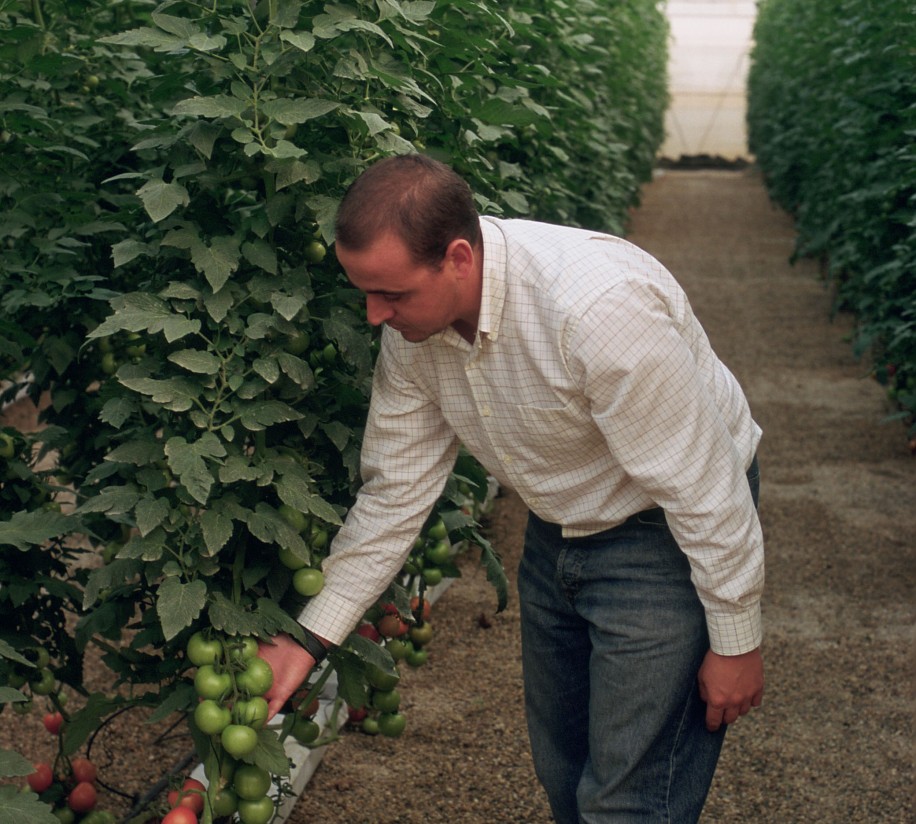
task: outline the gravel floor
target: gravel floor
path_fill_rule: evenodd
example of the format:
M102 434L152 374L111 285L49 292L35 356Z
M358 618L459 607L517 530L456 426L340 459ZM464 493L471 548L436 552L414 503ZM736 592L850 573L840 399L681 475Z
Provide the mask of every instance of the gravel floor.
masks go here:
M754 170L667 172L646 188L643 206L635 213L630 238L660 258L684 285L717 350L743 383L765 434L760 454L762 474L761 513L768 545L765 652L768 684L764 706L730 730L703 824L908 823L914 821L912 717L916 464L899 425L881 423L887 411L882 391L849 354L849 319L829 320L830 297L811 262L788 266L794 236L789 218L770 204ZM463 560L464 575L433 608L434 638L429 666L405 672L401 686L409 726L402 738L390 740L347 730L327 753L289 819L291 824L484 824L545 824L552 819L532 769L524 727L516 598L504 613L494 614L495 597L473 557ZM93 753L111 787L129 795L142 793L189 750L183 731L143 725L139 712L123 717L95 741ZM514 494L500 497L487 526L513 581L525 514ZM37 714L23 719L5 712L0 718L0 743L45 758L50 746ZM89 665L88 682L104 690L105 668ZM123 813L128 801L106 790L106 804Z

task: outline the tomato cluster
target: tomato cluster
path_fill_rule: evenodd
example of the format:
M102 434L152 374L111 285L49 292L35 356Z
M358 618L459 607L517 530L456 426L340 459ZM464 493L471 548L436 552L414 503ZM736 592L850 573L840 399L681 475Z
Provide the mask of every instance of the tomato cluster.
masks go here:
M434 586L440 583L444 577L455 575L453 560L454 550L448 538L448 531L441 518L437 518L415 542L413 549L404 566L404 574L411 580L421 579L426 586Z
M53 815L63 824L115 824L116 816L109 811L97 809L98 795L96 785L98 778L98 769L88 758L80 757L69 759L59 756L55 764L60 768L57 775L49 762L36 762L34 772L27 777L28 787L53 808ZM60 729L55 713L45 716L45 725L56 736Z
M328 546L330 538L328 526L285 503L278 506L278 512L285 521L305 538L308 550L308 557L303 557L284 547L278 550L278 560L287 568L293 571L292 584L296 592L303 597L310 597L319 593L324 585L324 578L320 566L320 560Z
M268 715L268 705L264 695L273 684L273 673L269 664L257 655L258 649L257 641L250 637L232 638L209 635L199 630L190 637L186 649L188 660L197 667L193 682L199 701L193 714L195 724L204 733L218 739L222 749L232 757L238 759L249 757L258 745L258 731L265 726Z

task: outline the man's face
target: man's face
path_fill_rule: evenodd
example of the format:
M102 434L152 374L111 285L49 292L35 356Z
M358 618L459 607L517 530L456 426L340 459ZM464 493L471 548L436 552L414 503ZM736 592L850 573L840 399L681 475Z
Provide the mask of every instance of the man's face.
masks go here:
M353 251L337 245L336 254L351 283L365 293L367 318L372 325L386 324L410 342L420 342L445 329L459 318L460 304L460 285L447 255L440 268L415 263L402 240L390 234L386 234L362 251Z

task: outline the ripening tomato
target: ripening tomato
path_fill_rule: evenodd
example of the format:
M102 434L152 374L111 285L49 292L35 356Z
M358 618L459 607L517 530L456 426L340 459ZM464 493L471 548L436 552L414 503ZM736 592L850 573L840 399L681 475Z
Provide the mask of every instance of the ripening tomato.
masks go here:
M421 647L426 645L432 640L433 634L433 629L432 625L428 620L423 623L411 626L409 632L409 636L415 647Z
M410 605L411 611L418 620L426 621L430 620L431 614L431 603L425 596L422 600L422 610L421 607L421 600L419 596L414 596L411 598Z
M406 634L408 630L408 625L396 614L386 614L377 622L377 628L381 635L387 638L393 638L402 636Z
M68 796L67 802L70 809L77 813L88 812L94 808L97 802L97 793L93 784L86 781L79 781Z

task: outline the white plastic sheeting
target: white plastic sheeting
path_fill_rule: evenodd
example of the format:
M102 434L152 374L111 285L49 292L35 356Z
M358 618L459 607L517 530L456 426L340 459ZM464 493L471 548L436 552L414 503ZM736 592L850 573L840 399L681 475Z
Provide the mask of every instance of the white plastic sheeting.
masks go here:
M745 88L756 8L756 0L668 0L666 7L671 29L669 68L670 107L666 115L666 139L659 154L672 160L704 154L731 160L749 157L746 134L746 99Z

